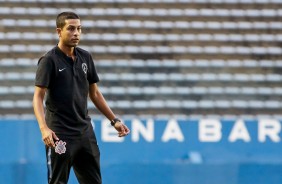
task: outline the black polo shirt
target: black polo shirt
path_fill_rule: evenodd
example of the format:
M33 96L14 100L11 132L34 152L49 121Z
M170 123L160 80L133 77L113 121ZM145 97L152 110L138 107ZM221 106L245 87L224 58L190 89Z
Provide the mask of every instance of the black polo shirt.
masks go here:
M77 47L75 49L76 60L74 61L60 50L58 46L56 46L39 59L37 68L35 86L43 87L47 87L46 106L46 120L48 127L58 134L69 135L78 135L82 134L91 127L91 120L88 114L87 103L89 89L89 85L98 82L99 80L94 64L93 60L89 52Z

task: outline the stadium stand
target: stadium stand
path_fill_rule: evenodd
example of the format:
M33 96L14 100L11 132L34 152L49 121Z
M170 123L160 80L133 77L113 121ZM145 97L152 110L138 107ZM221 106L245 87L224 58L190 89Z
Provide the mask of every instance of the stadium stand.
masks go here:
M93 55L101 81L99 85L110 105L117 114L124 115L153 115L216 116L259 116L267 114L270 116L281 117L282 97L281 81L282 53L281 45L282 37L282 5L281 0L146 0L116 0L66 0L62 1L44 0L2 0L0 11L0 83L0 116L25 116L33 113L31 105L35 72L38 58L57 43L57 36L55 32L55 17L57 13L67 10L75 11L82 17L83 33L80 46L90 51ZM95 114L95 107L89 103L91 114Z

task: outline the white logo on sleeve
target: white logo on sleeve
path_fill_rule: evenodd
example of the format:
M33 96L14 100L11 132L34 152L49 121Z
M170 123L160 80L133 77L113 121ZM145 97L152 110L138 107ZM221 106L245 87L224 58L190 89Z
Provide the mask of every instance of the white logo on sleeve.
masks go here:
M59 69L59 72L61 72L67 68L62 68L64 69Z
M55 152L59 154L62 154L66 152L66 142L65 142L61 140L56 142L55 143L56 147L55 145Z
M82 68L85 74L87 73L88 68L86 64L87 63L82 63Z

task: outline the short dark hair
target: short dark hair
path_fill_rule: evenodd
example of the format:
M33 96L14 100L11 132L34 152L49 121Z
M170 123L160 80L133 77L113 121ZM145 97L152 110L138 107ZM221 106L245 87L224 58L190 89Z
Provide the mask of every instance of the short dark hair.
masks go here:
M59 14L58 13L56 20L56 24L57 28L62 28L64 27L66 23L65 24L65 20L70 19L80 19L80 18L76 13L72 12L63 12Z

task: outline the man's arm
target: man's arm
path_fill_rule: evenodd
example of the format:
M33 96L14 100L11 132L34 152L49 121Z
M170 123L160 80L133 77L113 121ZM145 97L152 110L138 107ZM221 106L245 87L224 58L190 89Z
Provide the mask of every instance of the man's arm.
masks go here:
M97 84L95 83L94 83L89 86L89 96L92 101L98 110L102 113L111 121L116 118L115 114L112 111L108 105L105 99L99 89ZM114 124L115 129L118 131L119 137L125 136L129 134L130 131L127 126L120 121L119 121Z
M35 115L39 125L40 130L42 135L42 139L47 146L51 147L55 147L54 140L59 140L55 133L50 129L48 127L45 120L45 116L44 111L43 102L46 90L46 88L39 87L35 86L34 94L33 99L33 106Z

